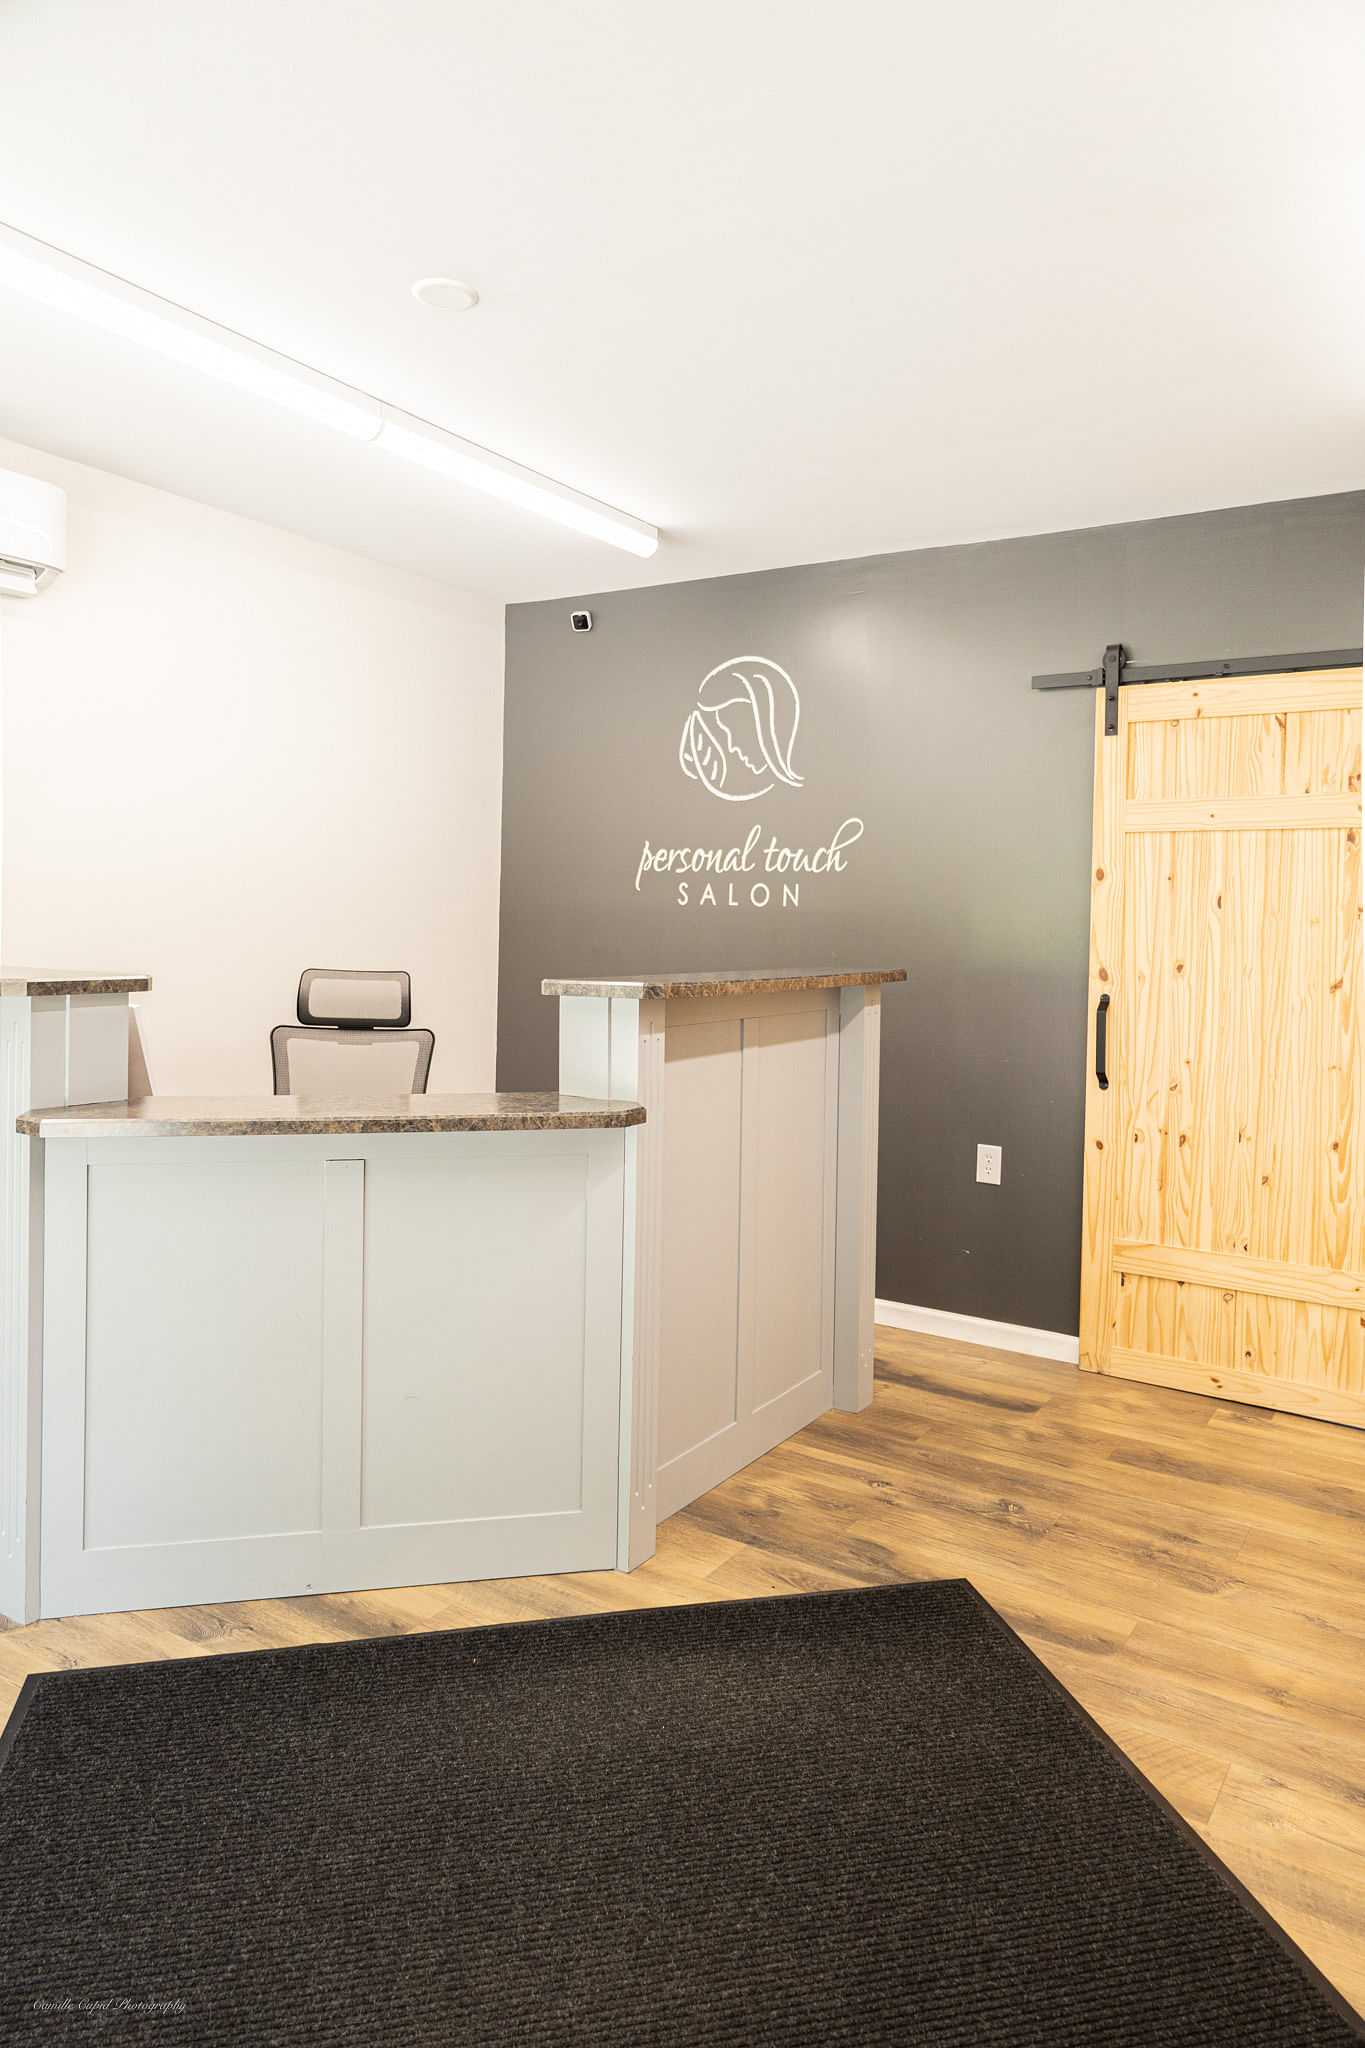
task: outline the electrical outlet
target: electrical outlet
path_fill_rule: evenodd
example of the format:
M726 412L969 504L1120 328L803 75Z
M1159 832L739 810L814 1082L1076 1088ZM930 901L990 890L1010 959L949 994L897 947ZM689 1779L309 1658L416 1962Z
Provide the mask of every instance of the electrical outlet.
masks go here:
M999 1186L1002 1180L1002 1147L997 1144L979 1144L977 1148L977 1159L976 1178L978 1183Z

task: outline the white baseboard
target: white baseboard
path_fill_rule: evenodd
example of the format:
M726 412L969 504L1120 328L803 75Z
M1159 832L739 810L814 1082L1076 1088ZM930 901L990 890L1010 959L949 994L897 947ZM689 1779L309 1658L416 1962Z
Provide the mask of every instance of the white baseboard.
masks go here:
M1077 1336L877 1298L875 1305L875 1321L898 1329L948 1338L1074 1364L1079 1362L1079 1342Z

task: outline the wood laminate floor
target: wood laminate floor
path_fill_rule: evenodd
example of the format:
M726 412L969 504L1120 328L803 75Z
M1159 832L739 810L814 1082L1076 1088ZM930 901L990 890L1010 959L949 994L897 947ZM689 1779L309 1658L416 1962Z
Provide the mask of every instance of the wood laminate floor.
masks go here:
M970 1577L1358 2008L1365 2008L1365 1436L1354 1430L1091 1375L1022 1356L879 1328L877 1398L862 1415L828 1415L663 1525L656 1558L633 1575L599 1573L54 1620L0 1632L0 1722L29 1671L324 1641L551 1615L926 1577Z

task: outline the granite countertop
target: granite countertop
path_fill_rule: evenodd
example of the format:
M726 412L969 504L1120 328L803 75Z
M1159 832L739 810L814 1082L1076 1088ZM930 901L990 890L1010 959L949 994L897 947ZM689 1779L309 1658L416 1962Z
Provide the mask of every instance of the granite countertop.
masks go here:
M664 973L596 979L586 978L553 978L542 981L542 994L549 996L625 997L643 1000L699 998L716 994L752 994L881 985L906 981L905 968L886 969L834 969L825 972L763 969Z
M42 971L3 967L0 971L0 996L52 997L85 994L115 994L148 992L152 986L150 976L110 973L85 973L52 970Z
M378 1096L374 1097L168 1096L31 1111L16 1120L20 1134L41 1138L262 1136L497 1131L537 1131L628 1127L644 1123L645 1111L638 1103L550 1093Z

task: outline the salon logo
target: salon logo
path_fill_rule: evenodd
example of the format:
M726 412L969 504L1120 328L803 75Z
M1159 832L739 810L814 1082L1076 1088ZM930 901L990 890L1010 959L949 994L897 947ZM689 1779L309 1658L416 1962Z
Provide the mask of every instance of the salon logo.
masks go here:
M685 774L713 795L731 803L748 803L780 787L803 788L792 757L801 715L798 691L787 671L767 657L746 654L720 663L705 676L682 730L678 759ZM665 876L673 905L680 909L799 910L805 878L817 878L817 889L848 871L853 850L864 835L864 821L855 815L823 826L808 814L805 822L823 835L816 844L789 845L750 813L736 818L736 841L726 845L642 843L633 886L636 894L653 893Z
M678 757L685 774L724 801L748 802L768 794L779 784L800 789L804 779L794 771L792 753L800 718L800 697L790 675L776 663L762 656L740 656L721 663L707 674L699 689L696 705L684 723Z

